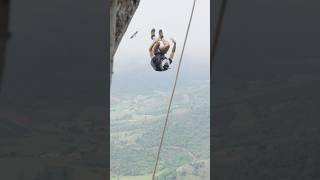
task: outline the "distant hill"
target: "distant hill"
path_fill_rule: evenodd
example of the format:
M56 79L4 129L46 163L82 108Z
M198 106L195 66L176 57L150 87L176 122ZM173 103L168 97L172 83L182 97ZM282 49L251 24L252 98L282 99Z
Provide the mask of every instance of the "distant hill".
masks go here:
M160 131L163 125L169 97L167 92L159 91L154 91L146 95L111 94L111 136L110 140L111 144L111 175L128 176L144 176L150 174L154 165L156 150L158 146L160 137ZM194 180L198 179L207 180L209 176L204 173L196 174L200 172L207 172L209 164L205 163L194 169L194 165L201 161L205 161L209 162L209 136L210 132L209 103L209 81L197 84L197 86L179 86L176 92L174 99L167 132L161 156L159 171L161 177L166 177L167 179L190 176ZM193 169L189 171L182 167L187 167Z

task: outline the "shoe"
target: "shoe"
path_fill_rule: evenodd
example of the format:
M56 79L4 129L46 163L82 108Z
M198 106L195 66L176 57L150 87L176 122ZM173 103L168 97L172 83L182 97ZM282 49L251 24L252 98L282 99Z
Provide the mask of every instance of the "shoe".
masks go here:
M151 31L151 40L154 40L155 35L155 31L154 27Z
M163 37L163 32L161 28L159 31L159 35L160 39L163 39L164 35Z

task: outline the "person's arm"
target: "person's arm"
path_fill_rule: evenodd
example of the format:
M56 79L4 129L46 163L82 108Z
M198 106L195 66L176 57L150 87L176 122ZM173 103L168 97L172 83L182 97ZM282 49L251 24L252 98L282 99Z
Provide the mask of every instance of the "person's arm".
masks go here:
M170 54L169 58L172 60L174 56L176 48L176 43L174 39L172 37L171 40L173 43L173 47Z

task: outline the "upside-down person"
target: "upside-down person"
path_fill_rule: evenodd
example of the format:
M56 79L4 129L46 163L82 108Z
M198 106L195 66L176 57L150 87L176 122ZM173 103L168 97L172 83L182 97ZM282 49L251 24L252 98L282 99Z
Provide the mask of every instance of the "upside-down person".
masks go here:
M155 71L164 71L168 70L172 62L172 58L173 59L176 47L176 43L174 39L172 38L170 39L172 44L172 49L168 59L166 56L166 55L171 46L169 41L165 40L163 35L163 31L161 30L159 30L159 36L157 39L155 36L155 29L152 29L151 32L151 38L153 41L153 42L149 49L149 53L151 58L151 65Z

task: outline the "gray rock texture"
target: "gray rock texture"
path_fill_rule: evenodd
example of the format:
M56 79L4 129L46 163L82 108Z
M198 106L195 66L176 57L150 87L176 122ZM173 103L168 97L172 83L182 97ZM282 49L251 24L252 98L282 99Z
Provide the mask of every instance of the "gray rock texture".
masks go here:
M120 43L123 36L126 31L129 24L139 4L140 0L112 0L110 6L110 74L110 78L112 78L113 68L113 58Z

